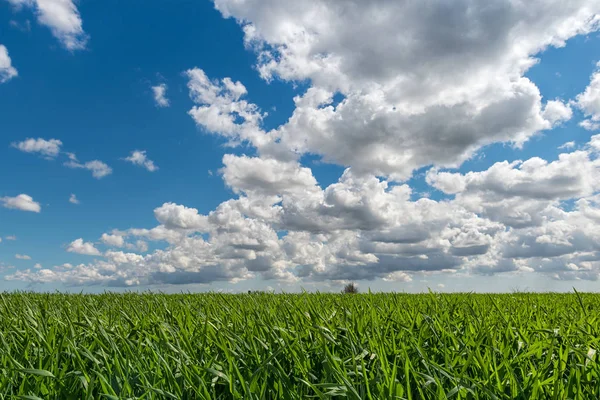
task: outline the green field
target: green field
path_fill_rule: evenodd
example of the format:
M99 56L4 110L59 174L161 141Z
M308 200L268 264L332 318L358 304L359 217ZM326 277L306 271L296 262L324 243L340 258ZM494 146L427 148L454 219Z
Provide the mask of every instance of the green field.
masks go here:
M149 398L166 399L286 399L321 398L382 399L600 399L600 372L595 353L600 341L600 295L590 294L408 294L253 294L233 295L211 294L123 294L79 295L17 293L0 295L0 398L47 399Z

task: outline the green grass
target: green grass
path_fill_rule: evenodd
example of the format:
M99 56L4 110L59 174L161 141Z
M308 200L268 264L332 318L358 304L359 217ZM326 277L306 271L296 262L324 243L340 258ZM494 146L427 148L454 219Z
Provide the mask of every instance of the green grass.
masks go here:
M383 399L600 399L600 368L595 360L600 338L600 294L526 294L483 295L465 294L370 294L348 295L324 294L251 294L237 295L203 294L194 295L122 294L84 295L18 293L0 295L0 399L128 399L293 399L318 398Z

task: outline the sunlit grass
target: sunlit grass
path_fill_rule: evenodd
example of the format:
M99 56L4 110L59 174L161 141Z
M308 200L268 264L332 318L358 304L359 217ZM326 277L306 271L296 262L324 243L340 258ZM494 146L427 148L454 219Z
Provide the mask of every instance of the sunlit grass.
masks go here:
M151 398L162 399L288 399L321 398L381 399L600 399L600 369L595 360L600 338L599 331L600 294L525 294L482 295L466 294L363 294L353 295L319 294L196 294L192 295L126 294L81 295L18 293L0 295L0 398L45 399Z

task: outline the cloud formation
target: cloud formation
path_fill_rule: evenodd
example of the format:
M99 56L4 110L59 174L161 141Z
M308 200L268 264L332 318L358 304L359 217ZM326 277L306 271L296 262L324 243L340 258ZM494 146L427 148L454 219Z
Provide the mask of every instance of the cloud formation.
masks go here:
M166 98L167 85L163 83L156 86L152 86L151 88L153 92L153 96L156 104L159 107L169 107L170 103L167 97Z
M88 36L83 30L81 17L77 8L72 0L7 0L18 9L25 7L34 9L39 23L47 27L51 30L53 36L67 49L71 51L85 49L88 40Z
M82 238L79 238L70 243L66 251L79 254L97 256L101 255L100 251L97 248L96 249L92 243L84 242Z
M70 168L75 169L85 169L91 171L93 178L100 179L112 173L112 168L102 161L96 160L89 161L84 163L80 163L76 158L74 154L70 153L70 161L65 162L64 165Z
M12 146L18 149L23 152L30 153L38 153L43 156L49 159L56 158L59 154L61 150L62 142L57 139L52 139L46 140L42 138L32 139L34 138L29 138L23 141L12 143Z
M18 76L18 71L12 65L12 61L9 56L7 48L3 45L0 44L0 83L4 83L17 76Z
M485 170L462 173L455 170L484 146L503 142L517 149L540 132L549 130L574 117L573 109L583 110L590 124L596 124L595 74L588 88L574 100L543 99L538 88L525 74L547 47L563 47L568 39L599 29L600 2L596 0L545 0L527 4L505 0L441 2L346 1L214 0L223 17L233 17L243 29L246 46L257 54L257 69L262 79L304 83L308 89L294 98L294 109L288 121L267 131L262 122L268 115L248 99L251 95L242 83L228 77L210 78L200 67L184 71L192 105L188 114L202 131L216 135L249 154L225 154L220 174L235 196L206 214L186 205L167 202L154 209L155 227L126 227L101 235L102 243L125 251L108 250L104 254L81 238L70 244L68 251L98 256L98 260L78 265L65 264L46 269L17 271L8 279L81 285L134 286L138 285L236 282L254 278L287 282L312 282L380 279L401 284L409 282L418 274L541 274L557 279L597 280L600 276L600 135L592 136L588 143L565 142L556 160L533 157L525 160L497 162ZM346 167L335 183L321 187L302 157L309 155ZM443 194L437 201L415 193L407 182L421 167L426 169L426 184ZM126 159L151 171L156 166L139 150ZM146 241L156 242L149 253Z
M6 208L32 212L39 213L41 210L41 206L38 202L34 201L32 197L26 194L20 194L15 197L0 197L0 203ZM6 238L9 239L9 237Z
M151 172L155 172L159 169L151 159L147 158L146 151L139 150L135 150L127 157L123 159L135 165L140 166Z

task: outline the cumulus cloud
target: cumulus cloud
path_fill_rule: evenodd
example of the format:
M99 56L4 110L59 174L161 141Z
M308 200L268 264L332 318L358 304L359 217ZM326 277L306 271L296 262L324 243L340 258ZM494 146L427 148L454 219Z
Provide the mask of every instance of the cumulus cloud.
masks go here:
M312 171L308 168L300 166L297 162L284 162L274 159L265 159L256 157L238 156L227 154L223 158L224 167L221 171L226 184L233 189L235 193L250 192L256 192L267 194L274 195L296 191L301 193L307 191L316 190L317 180L312 176Z
M68 247L67 246L67 251L79 254L97 256L101 255L100 251L96 248L95 248L93 244L88 242L84 242L82 238L79 238L70 243Z
M0 201L5 208L22 210L23 211L28 211L38 213L41 211L41 206L38 202L34 201L32 197L26 194L20 194L15 197L1 197Z
M50 159L57 157L60 152L62 144L60 140L56 139L52 139L46 140L42 138L32 139L34 138L29 138L21 142L12 143L12 146L18 149L23 152L30 153L38 153L43 156Z
M183 229L202 230L207 228L207 217L199 214L198 210L173 203L166 203L155 209L154 214L155 218L168 229Z
M75 194L71 194L69 198L69 202L73 204L80 204L80 202L77 198Z
M4 83L17 76L18 76L18 71L12 65L12 61L9 56L7 48L3 45L0 44L0 83Z
M463 0L450 5L440 0L427 4L386 1L368 2L328 2L315 0L298 4L289 1L215 0L216 7L226 17L233 17L242 25L247 45L258 53L258 69L263 79L279 78L290 81L310 81L311 86L305 94L296 98L296 108L290 120L269 136L293 152L319 154L326 161L349 166L357 173L370 173L398 180L408 179L414 169L431 164L453 167L470 157L477 148L493 142L509 142L519 147L533 135L571 117L570 107L557 99L543 104L538 88L523 75L536 61L535 56L549 46L563 46L569 38L598 29L598 5L582 0L571 2L567 5L556 0L549 0L530 5L500 0L479 3ZM332 101L335 93L342 94L342 101L336 104ZM204 101L214 105L214 98Z
M584 110L594 122L590 89L573 101L543 100L536 85L525 74L546 48L564 46L569 38L599 29L600 2L585 0L570 1L544 0L533 4L499 0L488 2L398 2L379 0L374 2L215 0L216 8L226 17L234 17L242 27L247 47L258 54L257 70L265 80L278 79L307 85L307 89L294 99L294 109L287 123L268 131L262 124L267 114L249 100L250 94L242 83L228 77L210 78L199 67L185 71L192 106L188 113L203 131L226 138L228 146L249 146L253 155L225 154L220 174L235 196L204 215L191 206L167 202L153 210L158 226L124 228L102 237L131 252L109 250L101 255L91 244L79 239L76 247L92 246L100 258L82 265L66 264L47 269L18 271L7 278L36 282L117 286L225 282L253 279L311 282L374 279L408 283L416 273L509 274L538 273L557 279L597 279L600 275L600 163L600 135L577 147L567 142L556 161L534 157L524 160L497 162L485 170L463 173L452 171L487 144L503 142L519 148L533 136L572 118L574 107ZM317 155L324 161L346 166L341 178L326 187L319 186L311 170L302 164L305 155ZM421 167L427 167L426 182L446 195L440 201L416 194L406 182ZM159 242L148 252L146 241Z
M124 158L124 160L129 162L135 165L140 166L146 169L151 172L153 172L159 169L154 163L153 161L147 158L146 151L135 150L131 152L129 157Z
M123 236L104 233L101 237L101 241L106 245L114 247L122 247L125 245L125 241L123 237Z
M152 86L153 95L155 102L158 107L169 107L170 103L168 99L166 97L167 85L163 83L156 86Z
M16 258L22 260L31 260L31 257L27 255L16 254L15 257Z
M54 37L59 40L65 48L72 51L77 50L84 49L88 40L88 36L83 30L81 17L77 8L72 0L7 0L18 8L25 7L34 8L37 15L38 22L50 29Z
M302 166L269 169L269 162L240 158L233 162L251 162L244 168L232 168L222 175L230 186L236 188L239 197L222 203L205 216L196 209L168 202L153 210L159 225L151 229L132 228L103 235L102 241L146 253L146 245L125 243L126 237L167 242L167 246L146 254L106 252L100 261L74 266L17 272L9 278L38 282L61 282L69 284L96 284L114 286L191 283L232 282L258 277L267 280L319 282L326 281L377 279L393 282L410 282L414 273L449 273L460 271L465 274L540 273L555 279L598 279L600 275L600 201L598 184L600 136L594 136L582 149L562 154L551 163L537 158L511 163L503 162L492 165L488 170L463 174L429 170L427 181L456 197L447 200L413 199L410 187L346 170L337 182L321 190L311 178L303 177ZM71 247L92 246L85 253L100 255L91 244L79 239ZM561 201L575 199L573 210L561 209ZM243 186L243 176L255 182L254 188ZM256 179L254 169L267 171ZM288 179L280 177L273 171L281 171Z
M589 119L582 121L581 126L588 130L597 130L600 124L600 62L597 64L598 70L593 73L590 80L590 83L583 92L576 97L575 104L581 109L585 116L591 117Z
M100 179L112 173L112 168L102 161L96 160L89 161L84 163L80 163L72 152L69 156L70 160L64 163L64 165L70 168L75 169L85 169L91 171L93 178Z

